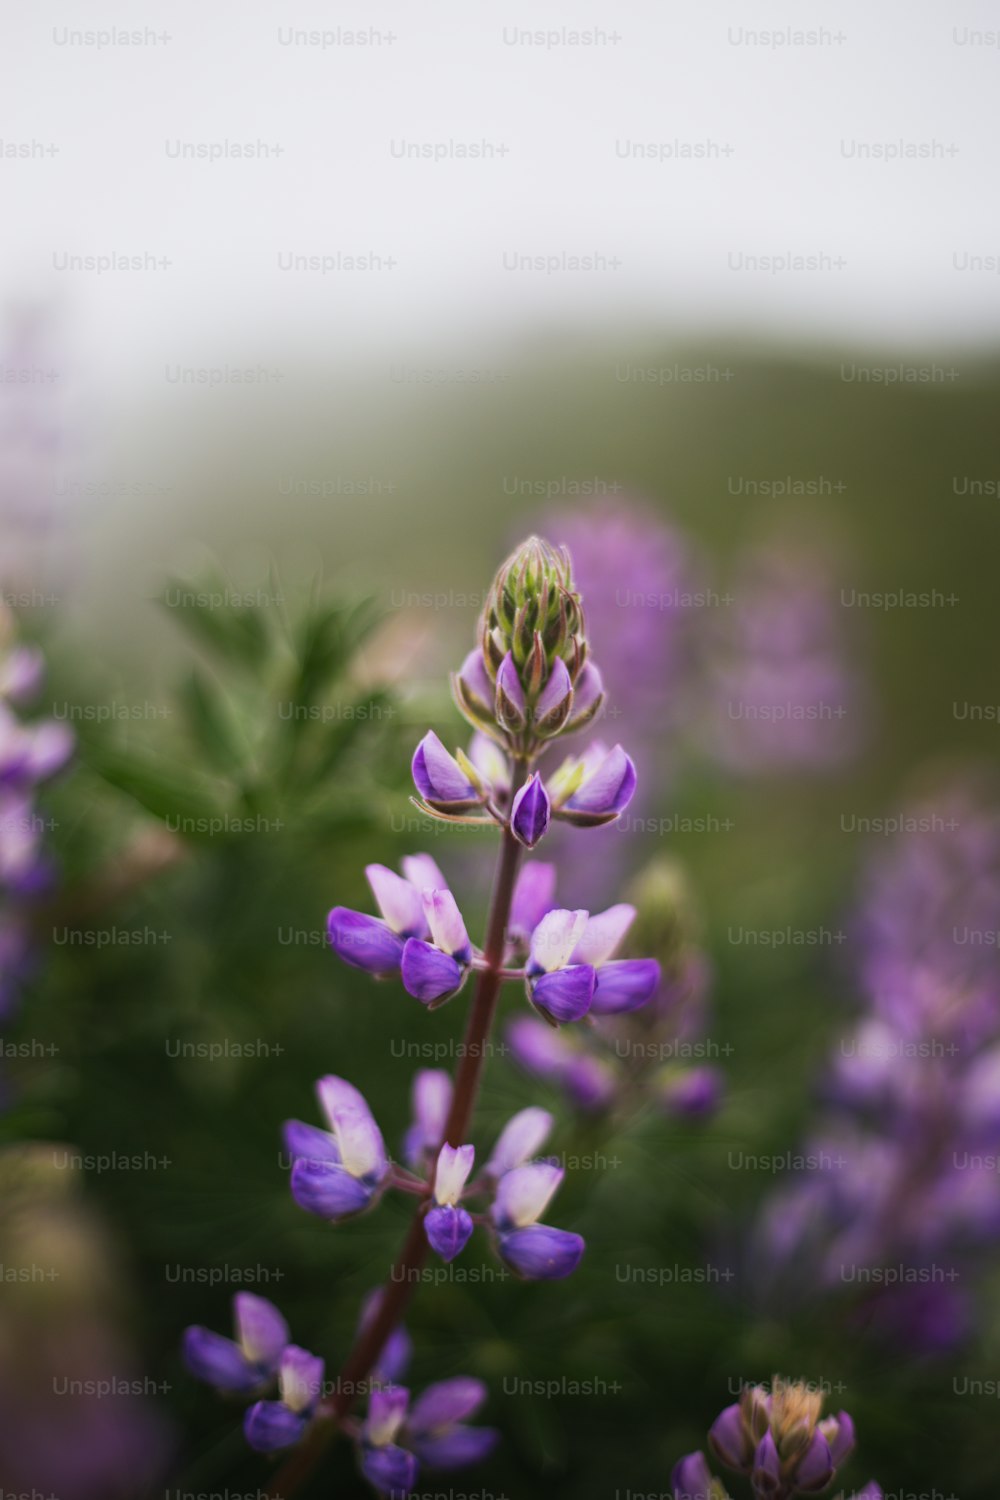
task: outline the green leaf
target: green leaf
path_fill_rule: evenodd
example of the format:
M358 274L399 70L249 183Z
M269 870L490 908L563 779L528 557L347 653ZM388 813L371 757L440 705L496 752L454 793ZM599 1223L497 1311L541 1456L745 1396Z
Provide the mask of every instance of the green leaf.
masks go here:
M230 775L237 774L244 764L248 747L231 710L219 689L207 681L202 673L194 669L180 689L179 696L194 738L210 763L218 769Z

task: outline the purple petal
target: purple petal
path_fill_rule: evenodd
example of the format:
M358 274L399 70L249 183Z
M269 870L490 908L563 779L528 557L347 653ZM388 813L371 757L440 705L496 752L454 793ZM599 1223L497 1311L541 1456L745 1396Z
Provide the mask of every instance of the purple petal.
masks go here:
M695 1452L680 1459L674 1467L671 1478L674 1500L712 1500L712 1476L703 1452Z
M526 1069L538 1077L548 1080L558 1080L574 1056L573 1049L561 1034L545 1023L528 1016L512 1019L507 1031L507 1038L516 1060Z
M379 1382L392 1383L400 1380L409 1362L412 1346L408 1335L402 1327L398 1327L386 1341L373 1369L373 1378ZM370 1327L378 1312L384 1291L379 1287L364 1299L358 1325L358 1332L363 1333Z
M829 1444L821 1432L816 1430L804 1454L798 1459L795 1470L795 1488L804 1493L813 1493L825 1488L835 1474Z
M744 1423L740 1405L734 1403L723 1410L712 1425L708 1434L709 1445L720 1461L730 1468L743 1473L748 1473L753 1456L753 1443Z
M498 669L496 682L495 705L496 718L503 727L516 732L524 727L527 719L527 709L523 688L514 663L512 653L508 652Z
M528 1107L514 1116L503 1129L486 1166L486 1171L494 1177L500 1177L527 1161L541 1149L551 1131L554 1121L552 1114L540 1107ZM553 1035L551 1027L527 1019L529 1025L538 1025L549 1035Z
M563 1073L562 1083L574 1105L583 1111L598 1112L609 1107L617 1094L618 1083L610 1061L587 1054L579 1054L570 1060Z
M583 910L554 909L548 912L534 930L530 946L529 971L535 973L542 971L550 972L561 968L569 963L571 955L585 929L588 913Z
M633 1011L645 1005L657 990L662 975L659 961L649 959L611 961L598 968L591 1010L596 1015L620 1014Z
M433 944L444 952L466 963L471 956L471 946L462 916L454 897L448 889L423 891L421 895L422 906Z
M241 1348L251 1362L269 1368L276 1367L289 1340L289 1330L285 1319L276 1307L266 1299L246 1292L234 1295L234 1320Z
M403 983L408 993L424 1003L429 1003L456 992L461 987L465 972L461 965L452 957L433 946L418 939L410 939L404 946L401 969Z
M465 1209L449 1205L431 1207L425 1217L424 1223L428 1242L444 1262L451 1262L465 1247L473 1231L473 1220Z
M361 1465L364 1476L380 1494L396 1497L408 1495L415 1485L419 1472L419 1463L414 1455L394 1445L376 1448L363 1446L361 1452Z
M515 796L511 813L511 828L517 839L528 848L534 848L548 830L551 816L550 800L540 776L536 771L528 779Z
M621 944L636 915L636 908L626 903L620 903L601 913L589 916L586 926L572 956L572 962L587 963L597 966L606 963Z
M596 971L591 967L584 964L541 975L531 986L531 999L536 1008L548 1015L557 1023L571 1022L579 1019L589 1011L595 989Z
M636 774L634 764L620 745L616 745L565 804L565 811L579 815L580 822L590 818L609 819L617 816L630 802L636 788Z
M751 1480L756 1493L772 1494L777 1489L781 1474L781 1462L771 1431L766 1431L753 1454Z
M429 731L418 745L412 760L413 778L419 792L429 804L457 808L478 804L479 794L457 762L433 731Z
M312 1125L296 1120L289 1120L284 1123L283 1134L287 1152L295 1160L302 1158L340 1163L340 1153L334 1136L330 1133Z
M836 1417L824 1420L819 1426L829 1444L831 1461L835 1469L841 1466L855 1446L855 1431L852 1419L846 1412L841 1411Z
M658 1090L659 1101L669 1113L682 1117L699 1118L711 1113L718 1107L722 1089L722 1077L718 1069L706 1066L671 1072L660 1084Z
M352 1175L372 1186L381 1181L389 1167L381 1132L363 1100L361 1109L338 1109L335 1120L335 1131L344 1169Z
M526 942L530 935L553 906L556 881L556 865L541 861L529 861L522 867L516 883L512 903L509 929L512 936L522 942Z
M466 657L458 674L470 697L487 713L492 714L494 705L495 689L485 665L482 650L474 649Z
M574 698L571 714L566 726L569 731L580 726L599 706L604 694L603 684L600 672L589 660L578 675L574 687Z
M430 1468L447 1469L462 1467L480 1462L494 1450L499 1439L499 1433L493 1428L456 1426L436 1436L416 1437L411 1439L412 1448L422 1463Z
M330 944L341 960L352 966L380 976L391 974L399 969L404 941L379 919L342 907L335 907L329 913L327 927Z
M322 1391L325 1365L323 1359L298 1346L289 1345L282 1355L279 1373L279 1386L283 1403L291 1410L298 1413L310 1413L319 1401Z
M427 927L420 893L411 882L380 863L366 866L365 873L379 909L392 932L404 937L415 936L426 937Z
M436 1430L460 1422L473 1415L484 1403L488 1394L485 1385L477 1379L466 1376L458 1376L430 1385L414 1402L407 1423L408 1433L413 1435L430 1434Z
M307 1418L289 1409L284 1403L277 1401L259 1401L247 1411L244 1418L244 1434L249 1445L257 1451L267 1453L290 1446L299 1441L309 1424Z
M573 702L573 686L566 666L562 659L557 657L554 662L547 682L535 705L535 719L540 729L547 728L546 721L551 719L551 727L555 728L568 716Z
M321 1161L299 1160L293 1165L291 1177L291 1191L296 1202L306 1211L330 1220L337 1221L360 1212L367 1207L373 1196L373 1189L350 1174L343 1167Z
M519 1276L531 1280L545 1280L562 1279L573 1273L581 1260L585 1247L582 1237L574 1233L536 1224L501 1236L499 1247L501 1257Z
M564 1169L551 1161L521 1165L506 1173L499 1182L491 1213L498 1227L504 1232L514 1228L522 1228L535 1223L545 1210L561 1183L565 1174Z
M262 1372L248 1361L244 1353L236 1342L201 1326L191 1326L186 1329L183 1338L183 1356L188 1369L194 1376L221 1391L243 1393L251 1391L261 1384Z
M9 652L0 672L0 694L9 701L20 706L34 698L40 689L44 678L44 656L40 648L32 646L19 646Z

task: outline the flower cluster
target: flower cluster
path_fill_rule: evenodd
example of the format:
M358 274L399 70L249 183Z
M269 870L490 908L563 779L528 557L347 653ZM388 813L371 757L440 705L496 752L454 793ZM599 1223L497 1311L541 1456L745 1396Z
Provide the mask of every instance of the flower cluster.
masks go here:
M854 1426L846 1412L833 1417L822 1418L823 1394L812 1387L775 1378L770 1391L761 1386L745 1386L738 1402L724 1409L708 1432L708 1443L715 1457L730 1470L749 1478L755 1500L792 1500L793 1496L817 1494L828 1487L854 1447ZM673 1500L728 1500L727 1488L712 1474L704 1453L698 1452L683 1457L674 1467L672 1481ZM855 1494L854 1500L882 1500L882 1489L872 1481Z
M575 1271L586 1248L579 1234L542 1222L565 1174L558 1161L540 1156L555 1122L543 1108L527 1107L511 1119L478 1170L473 1115L484 1051L501 985L520 983L534 1013L552 1034L569 1021L596 1024L641 1010L661 988L662 968L658 958L619 956L637 909L625 901L596 912L558 907L554 864L522 861L556 819L583 829L608 824L628 805L637 784L634 764L622 748L594 743L550 772L538 765L556 740L591 723L603 698L602 678L590 657L582 606L566 553L532 537L502 566L486 599L477 646L452 680L456 704L475 730L469 749L452 755L433 732L422 738L411 761L418 807L438 820L493 825L501 831L501 852L483 947L473 944L457 900L435 861L427 853L406 856L399 872L377 863L365 870L378 915L335 906L328 916L329 945L343 962L380 980L399 975L404 989L431 1012L459 994L474 975L462 1054L454 1078L434 1069L418 1071L412 1086L413 1113L399 1163L391 1160L381 1131L362 1093L346 1079L328 1074L316 1086L323 1127L293 1119L284 1126L294 1200L301 1208L336 1225L373 1209L388 1191L414 1198L414 1219L402 1253L405 1269L417 1268L431 1252L449 1262L462 1253L478 1227L505 1265L524 1281L559 1281ZM414 1401L397 1382L405 1280L394 1277L369 1304L348 1361L353 1389L359 1378L380 1377L364 1422L351 1416L352 1396L322 1397L323 1362L290 1342L281 1316L257 1299L237 1301L237 1341L189 1329L186 1352L191 1369L218 1387L257 1398L247 1413L244 1432L253 1447L267 1451L300 1443L311 1453L314 1431L332 1423L356 1439L365 1475L378 1490L400 1496L413 1488L420 1463L446 1466L483 1457L495 1435L465 1425L486 1394L478 1382L462 1377L432 1387ZM277 1381L277 1400L266 1392Z
M317 1096L329 1128L324 1130L296 1120L285 1123L285 1143L292 1162L291 1191L300 1208L336 1224L373 1207L388 1188L421 1196L424 1201L424 1228L429 1245L448 1263L465 1248L477 1222L484 1225L500 1258L523 1279L560 1279L575 1270L585 1249L581 1236L537 1222L563 1180L563 1169L551 1161L535 1161L555 1122L544 1109L526 1108L507 1123L480 1175L470 1183L475 1157L475 1146L440 1144L453 1096L452 1078L440 1070L420 1070L413 1082L413 1118L403 1145L410 1171L389 1162L382 1135L362 1095L343 1079L329 1076L318 1081ZM477 1199L483 1204L474 1217L462 1203Z
M718 1069L699 1060L707 1051L707 1045L698 1040L704 1028L710 973L707 958L695 939L689 897L681 871L671 860L659 859L647 866L627 888L632 904L615 910L630 912L635 919L627 940L654 951L659 965L659 981L647 1004L633 1013L624 1006L618 1013L596 1012L594 1024L577 1032L557 1031L527 1015L509 1021L506 1036L516 1060L526 1072L558 1088L573 1108L586 1115L613 1112L618 1116L646 1099L669 1115L699 1118L711 1113L719 1102L721 1079Z
M635 915L635 909L624 902L597 914L554 907L555 865L532 861L522 868L514 892L503 964L504 978L523 980L529 1004L552 1025L635 1010L650 1000L660 981L660 965L653 959L621 959L614 957ZM459 993L471 971L486 967L485 955L471 944L461 912L437 865L428 854L417 854L403 859L401 876L381 865L368 866L365 873L381 915L377 917L336 906L328 915L328 934L331 947L344 962L382 978L398 973L407 992L432 1009Z
M860 1289L863 1320L883 1336L928 1353L954 1347L972 1328L976 1251L994 1244L1000 1217L1000 1183L992 1167L1000 1144L1000 955L994 939L1000 895L1000 820L964 791L956 790L903 814L900 835L869 867L858 922L859 984L867 1006L855 1029L842 1038L824 1084L830 1116L816 1132L809 1154L818 1166L778 1192L767 1206L757 1232L758 1276L779 1279L783 1299L798 1280L802 1291Z
M288 1325L279 1310L267 1300L249 1293L238 1293L234 1299L235 1340L196 1325L185 1332L184 1358L191 1373L223 1394L252 1400L244 1415L244 1432L249 1446L268 1454L299 1443L320 1412L324 1394L325 1361L290 1342ZM405 1374L410 1354L409 1339L399 1328L385 1346L372 1374L368 1413L363 1422L344 1423L354 1441L361 1470L380 1494L407 1494L415 1487L422 1466L442 1470L473 1463L488 1455L498 1438L493 1429L470 1427L466 1422L487 1399L481 1382L460 1376L430 1386L411 1403L409 1390L397 1383ZM370 1301L361 1318L362 1331L376 1310Z
M50 720L27 720L23 714L41 688L45 666L40 650L17 642L12 618L0 614L0 1025L7 1024L15 1013L23 984L31 965L30 916L32 903L49 890L54 872L45 848L46 820L36 805L39 787L65 766L73 751L73 736L66 726Z

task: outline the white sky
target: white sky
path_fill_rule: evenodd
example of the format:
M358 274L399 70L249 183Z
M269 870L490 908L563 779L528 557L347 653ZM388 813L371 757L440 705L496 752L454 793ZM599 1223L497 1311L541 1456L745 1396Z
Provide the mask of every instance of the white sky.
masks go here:
M650 1L494 4L237 0L38 0L8 12L0 64L0 140L59 154L0 160L0 300L36 298L71 309L81 345L113 379L176 360L264 358L276 341L311 345L328 356L584 322L679 331L731 329L912 344L993 339L1000 330L1000 274L954 268L955 255L1000 256L997 185L1000 46L960 45L969 29L1000 31L1000 11L988 3L673 4ZM280 157L213 162L170 159L166 142L262 141L283 147ZM395 160L391 142L491 142L508 150L490 161ZM373 254L398 262L390 271L282 272L278 255ZM599 46L508 46L510 28L591 28L619 36ZM712 160L620 160L624 143L712 142L733 152ZM110 273L56 269L63 255L163 256L169 267ZM504 255L588 256L621 262L593 272L505 270ZM381 45L281 46L278 29L374 30ZM929 143L931 160L865 161L844 157L842 143ZM59 45L64 32L117 27L171 38L138 46ZM790 253L821 256L821 269L766 273L732 269L731 257ZM825 29L825 45L736 46L743 30Z

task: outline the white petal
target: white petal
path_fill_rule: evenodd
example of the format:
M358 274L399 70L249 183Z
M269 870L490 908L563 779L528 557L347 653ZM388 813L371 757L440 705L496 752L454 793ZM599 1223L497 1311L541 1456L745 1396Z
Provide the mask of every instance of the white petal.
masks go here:
M411 883L383 865L373 864L366 867L365 873L380 911L391 930L397 934L422 937L427 930L419 893Z
M473 1167L475 1151L473 1145L465 1145L455 1148L446 1143L441 1148L438 1159L435 1180L434 1195L438 1204L455 1206L458 1202Z
M536 1222L544 1211L562 1181L564 1169L554 1163L533 1163L516 1168L505 1175L498 1185L494 1211L495 1217L519 1227L525 1227Z
M432 857L424 852L404 857L401 862L405 877L419 892L425 889L447 889L447 883Z
M583 910L570 911L563 909L555 909L547 914L535 929L530 946L531 959L536 966L547 972L552 972L565 966L584 931L589 914Z
M601 913L589 917L585 930L572 955L572 962L597 966L611 958L624 938L636 915L636 909L629 904L620 903Z
M498 1139L486 1169L495 1176L500 1177L527 1161L541 1149L553 1126L554 1118L548 1111L537 1107L529 1107L515 1115L507 1124Z
M447 888L422 891L423 909L430 929L432 941L436 947L455 957L468 956L471 946L462 916L451 892Z

